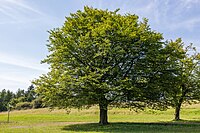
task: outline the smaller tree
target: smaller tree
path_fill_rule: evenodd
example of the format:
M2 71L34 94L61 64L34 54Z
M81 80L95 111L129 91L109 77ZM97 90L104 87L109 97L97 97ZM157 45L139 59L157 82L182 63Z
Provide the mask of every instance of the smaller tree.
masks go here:
M200 100L200 55L192 45L185 47L184 48L184 43L180 40L182 39L177 39L177 40L173 42L173 41L169 42L169 46L168 44L165 50L166 50L167 55L166 62L166 68L162 75L163 84L162 87L164 88L165 96L166 99L169 105L175 108L175 120L180 120L180 113L181 107L184 102L186 102L190 104Z

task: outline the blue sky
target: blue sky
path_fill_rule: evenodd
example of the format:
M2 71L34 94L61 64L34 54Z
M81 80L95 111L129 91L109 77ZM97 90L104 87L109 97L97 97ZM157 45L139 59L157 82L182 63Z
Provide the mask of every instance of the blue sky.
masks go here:
M9 89L15 92L18 88L27 89L32 80L47 72L48 72L48 66L44 64L40 65L40 61L45 58L48 53L46 46L48 38L48 34L47 31L54 28L62 26L66 16L79 10L82 10L85 5L91 6L96 8L114 10L120 7L120 13L130 13L139 15L140 18L148 18L150 26L153 30L163 33L165 39L173 39L181 37L186 44L193 43L197 48L199 52L200 50L200 0L0 0L0 90L5 89Z

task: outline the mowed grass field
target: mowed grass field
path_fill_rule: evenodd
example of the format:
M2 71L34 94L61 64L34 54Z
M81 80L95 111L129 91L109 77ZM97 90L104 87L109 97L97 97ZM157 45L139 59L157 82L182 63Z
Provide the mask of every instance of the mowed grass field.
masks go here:
M170 109L166 111L155 111L157 112L148 111L136 113L127 109L122 109L116 108L109 110L109 120L110 124L105 126L98 125L99 115L98 107L93 107L87 110L85 109L79 111L73 108L69 114L64 110L55 110L51 111L47 108L43 109L24 110L18 111L10 111L10 123L7 123L7 112L0 113L0 133L73 133L77 132L82 133L135 133L133 132L144 133L148 132L151 133L157 133L161 132L163 133L167 132L172 133L182 132L195 133L200 133L200 104L183 107L181 114L182 121L174 122L173 119L174 110Z

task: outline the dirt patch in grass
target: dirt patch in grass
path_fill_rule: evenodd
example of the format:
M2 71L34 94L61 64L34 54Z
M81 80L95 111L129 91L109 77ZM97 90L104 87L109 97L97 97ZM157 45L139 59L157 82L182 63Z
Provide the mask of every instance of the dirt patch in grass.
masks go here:
M14 126L10 128L18 128L16 129L21 128L30 128L30 126Z

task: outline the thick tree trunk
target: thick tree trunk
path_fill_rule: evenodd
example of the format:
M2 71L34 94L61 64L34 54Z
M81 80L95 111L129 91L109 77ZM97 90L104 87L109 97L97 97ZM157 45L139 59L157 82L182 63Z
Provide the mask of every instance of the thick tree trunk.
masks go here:
M179 103L175 108L175 112L174 116L175 114L175 119L173 119L177 121L180 120L180 114L181 104Z
M100 105L102 104L99 105L100 109L100 119L99 124L104 125L108 124L108 120L107 109L107 105Z

